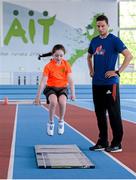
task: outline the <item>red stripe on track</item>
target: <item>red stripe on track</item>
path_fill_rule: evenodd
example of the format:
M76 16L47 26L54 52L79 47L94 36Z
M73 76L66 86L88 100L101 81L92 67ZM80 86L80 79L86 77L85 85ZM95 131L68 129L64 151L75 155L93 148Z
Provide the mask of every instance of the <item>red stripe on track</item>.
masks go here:
M6 179L7 177L8 170L10 157L11 148L13 132L15 116L16 109L16 105L4 105L0 104L0 179Z
M85 109L72 105L67 105L67 109L65 119L66 123L67 122L73 127L83 134L91 140L95 142L97 141L98 135L98 131L95 113L92 111ZM116 158L124 164L131 169L136 172L136 137L135 133L136 129L136 124L129 122L123 121L124 133L123 141L122 143L123 151L120 153L109 153ZM111 131L109 127L110 141L111 139Z

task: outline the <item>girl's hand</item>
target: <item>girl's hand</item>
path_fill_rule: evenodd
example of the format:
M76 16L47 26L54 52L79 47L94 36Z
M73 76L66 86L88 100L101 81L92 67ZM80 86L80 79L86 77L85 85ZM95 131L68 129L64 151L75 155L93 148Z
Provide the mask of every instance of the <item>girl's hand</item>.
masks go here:
M41 105L41 102L39 98L35 98L34 102L32 102L36 105Z
M71 95L70 99L73 101L76 99L75 95Z

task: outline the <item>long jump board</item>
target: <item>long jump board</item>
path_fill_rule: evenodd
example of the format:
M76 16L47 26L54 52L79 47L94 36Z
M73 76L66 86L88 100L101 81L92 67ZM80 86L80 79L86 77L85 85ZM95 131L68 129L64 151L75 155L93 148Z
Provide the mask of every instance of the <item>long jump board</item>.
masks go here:
M75 145L35 145L35 153L38 167L41 168L49 168L47 169L54 168L61 168L59 169L68 168L95 168L95 166L85 154L79 149L77 145L73 144Z

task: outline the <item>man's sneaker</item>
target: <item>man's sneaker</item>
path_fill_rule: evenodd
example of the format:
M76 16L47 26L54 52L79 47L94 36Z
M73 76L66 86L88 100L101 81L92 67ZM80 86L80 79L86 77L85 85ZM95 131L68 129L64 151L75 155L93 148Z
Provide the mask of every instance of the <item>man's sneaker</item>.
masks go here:
M53 136L54 132L54 123L47 123L47 133L49 136Z
M97 144L89 148L90 151L99 151L106 150L104 149L108 147L100 144Z
M108 147L105 149L107 152L121 152L122 150L122 149L121 145L113 146L112 145Z
M62 121L58 123L58 134L62 135L64 132L64 121Z

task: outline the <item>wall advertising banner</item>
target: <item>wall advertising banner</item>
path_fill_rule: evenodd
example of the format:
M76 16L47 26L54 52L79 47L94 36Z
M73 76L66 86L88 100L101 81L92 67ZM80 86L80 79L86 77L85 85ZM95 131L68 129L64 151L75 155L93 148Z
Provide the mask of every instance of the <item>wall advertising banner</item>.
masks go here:
M65 58L68 60L72 67L73 75L75 84L90 84L91 78L90 80L87 64L87 54L88 48L90 41L93 37L97 35L95 24L95 18L100 14L104 14L108 16L110 23L110 27L115 35L117 32L117 4L115 0L102 0L104 1L98 0L68 0L20 0L16 1L12 0L8 1L0 0L0 7L1 10L0 15L0 84L18 84L18 77L22 78L22 76L26 78L26 84L36 84L36 78L39 77L43 70L44 65L50 61L50 57L46 58L42 58L40 62L37 55L50 52L55 44L63 44L66 50Z

